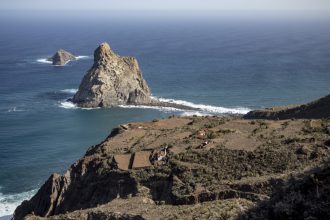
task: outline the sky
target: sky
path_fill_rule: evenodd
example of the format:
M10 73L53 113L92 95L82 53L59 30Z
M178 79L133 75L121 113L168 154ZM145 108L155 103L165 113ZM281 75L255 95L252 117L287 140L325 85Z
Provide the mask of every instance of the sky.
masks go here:
M316 10L330 11L330 0L0 0L0 10L81 10L188 10L228 10L232 11L251 10L295 10L299 11Z

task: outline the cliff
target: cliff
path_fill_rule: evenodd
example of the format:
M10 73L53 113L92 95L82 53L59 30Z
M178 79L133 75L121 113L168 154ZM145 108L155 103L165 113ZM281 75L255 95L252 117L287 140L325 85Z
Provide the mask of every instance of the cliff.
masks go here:
M62 49L61 49L57 51L52 57L47 60L52 61L52 64L55 65L63 66L64 65L70 61L72 61L76 60L76 57L72 54L69 52Z
M250 119L267 119L274 120L279 119L279 120L295 118L300 118L315 119L326 118L330 117L330 95L325 96L315 101L306 104L293 106L276 107L258 110L252 111L246 114L243 118Z
M280 121L246 120L239 118L205 117L171 117L167 119L143 123L132 123L119 126L102 142L89 148L84 156L70 167L63 175L52 174L32 199L23 202L15 211L14 219L132 219L227 219L231 218L252 219L278 219L278 217L293 219L302 213L305 218L316 219L321 216L325 219L330 218L329 198L330 120L288 120Z
M83 78L78 90L71 101L82 107L108 107L129 104L148 104L152 102L151 97L150 90L146 82L143 78L140 68L136 59L132 57L122 57L113 52L108 43L103 43L94 51L94 63L92 67Z

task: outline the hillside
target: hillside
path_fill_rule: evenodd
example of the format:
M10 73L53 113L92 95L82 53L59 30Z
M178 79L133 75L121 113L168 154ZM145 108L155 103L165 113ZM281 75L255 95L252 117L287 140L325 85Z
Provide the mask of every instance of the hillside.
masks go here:
M237 117L228 118L216 117L169 117L171 118L144 123L132 123L119 126L100 144L90 147L85 156L72 165L64 175L53 174L31 200L23 202L15 211L14 219L96 219L258 219L269 219L305 217L325 219L330 217L329 199L330 119L316 120L285 120L281 121L247 120Z

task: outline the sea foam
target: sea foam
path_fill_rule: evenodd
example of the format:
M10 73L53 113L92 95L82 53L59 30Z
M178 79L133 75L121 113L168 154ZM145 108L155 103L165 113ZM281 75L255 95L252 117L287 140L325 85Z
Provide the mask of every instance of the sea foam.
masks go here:
M42 59L37 59L38 64L39 63L48 64L52 64L52 61L50 61L44 58L40 58Z
M89 59L92 57L90 56L76 56L77 61L78 60L83 59Z
M22 112L26 110L22 109L18 109L17 107L13 107L7 110L8 113L13 112Z
M240 107L234 108L230 108L217 106L201 104L197 104L190 102L182 100L170 99L160 98L152 96L153 99L162 102L172 103L174 104L181 105L189 107L194 108L194 110L187 110L171 107L156 106L140 105L119 105L119 107L124 108L130 108L149 109L153 109L169 113L173 112L174 113L178 113L184 116L189 116L193 115L202 116L218 115L225 114L246 114L251 110L248 108ZM89 110L98 109L100 108L82 108L67 100L62 100L64 101L59 102L59 107L66 109L80 109ZM64 89L60 91L71 94L74 94L79 90L75 89Z
M62 92L71 94L75 94L78 90L79 89L64 89L60 91Z
M166 112L183 112L184 110L171 107L154 106L138 105L119 105L119 107L124 108L131 108L148 109L152 109L161 111Z
M12 215L17 206L21 204L22 201L29 199L37 192L37 189L35 189L30 191L14 194L2 194L0 191L0 217L3 217L8 215Z
M52 64L52 61L49 61L48 58L41 58L36 60L37 63L48 64ZM91 56L80 55L75 57L77 60L90 59L91 59ZM71 61L67 61L64 65L65 65Z
M171 107L154 106L140 105L121 105L118 107L127 108L132 108L149 109L153 109L166 112L173 112L180 113L181 116L190 116L194 115L201 116L209 116L213 115L230 114L245 114L250 111L250 109L241 107L233 108L228 108L216 106L200 104L197 104L190 102L182 100L169 99L154 97L155 96L151 97L155 100L162 102L172 103L174 104L181 105L193 108L196 110L185 110L177 108Z
M217 106L201 104L197 104L190 102L182 100L170 99L160 98L156 97L152 97L152 98L162 102L166 102L185 106L190 107L195 109L197 110L191 111L185 111L185 114L196 113L198 116L198 114L207 115L228 114L245 114L249 112L251 110L248 108L241 107L233 108L229 108Z
M86 108L77 106L76 104L72 102L67 100L63 100L63 101L58 102L58 106L61 108L68 109L74 109L89 110L93 110L100 109L100 107L92 108Z
M69 101L65 101L67 100L59 102L59 107L66 109L77 109L78 107L73 103Z

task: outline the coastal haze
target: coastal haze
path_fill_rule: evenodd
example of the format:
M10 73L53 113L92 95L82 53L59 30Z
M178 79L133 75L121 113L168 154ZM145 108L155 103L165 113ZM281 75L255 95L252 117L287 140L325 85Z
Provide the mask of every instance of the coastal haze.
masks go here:
M145 121L172 115L219 115L227 113L246 113L251 109L296 103L304 103L328 94L330 79L330 31L329 27L330 19L327 15L329 7L328 1L304 1L296 7L297 1L281 1L277 4L270 0L268 5L252 0L250 5L236 6L226 1L207 1L211 4L194 1L190 4L183 0L178 6L174 2L152 4L148 1L142 1L137 4L132 1L123 2L115 1L97 1L92 5L84 0L78 5L65 2L53 4L36 1L2 1L0 20L1 32L0 41L0 217L12 214L14 210L23 200L31 197L52 172L64 172L75 161L86 152L88 147L103 140L116 125L136 121ZM93 50L104 41L108 42L113 50L120 55L136 57L153 96L165 100L194 107L198 106L201 111L188 111L166 108L125 106L108 109L87 109L79 108L67 101L77 90L83 76L93 63ZM79 59L61 67L52 66L47 60L61 47L77 55ZM271 4L276 11L266 12L261 10L272 9Z
M236 11L241 10L245 11L258 10L266 11L267 10L275 10L282 11L286 10L295 11L300 10L304 11L315 10L329 11L330 5L329 1L325 0L248 0L250 1L242 0L183 0L178 1L174 0L160 1L162 0L142 0L138 1L132 0L99 0L91 2L90 0L80 0L78 5L75 1L58 0L56 2L48 0L32 0L28 1L20 0L2 0L1 5L1 9L22 10L91 10L121 10L119 11L128 10L149 10L153 11L158 10L164 10L177 11L181 10L185 11L194 10L217 10L215 11L227 10Z

